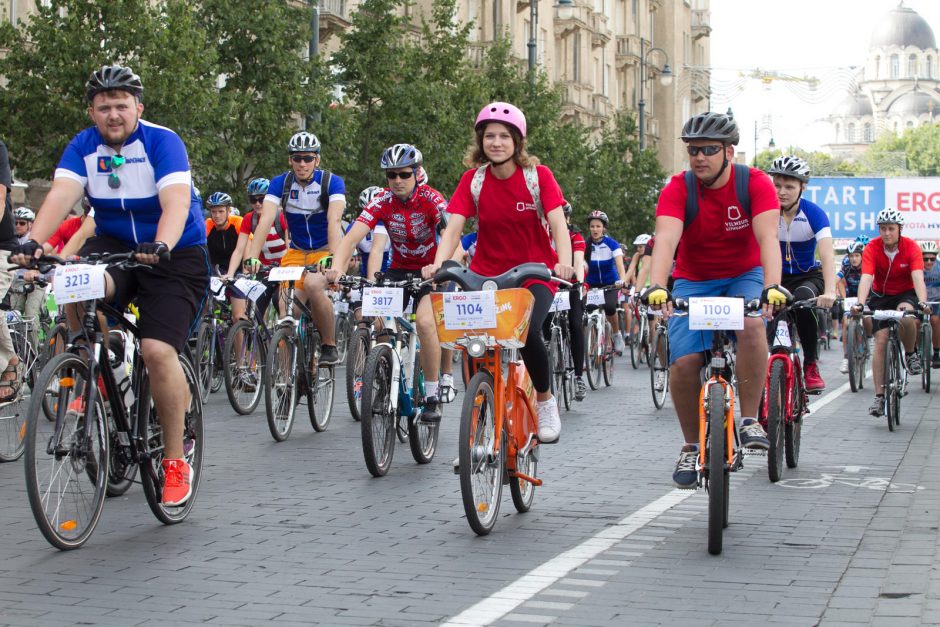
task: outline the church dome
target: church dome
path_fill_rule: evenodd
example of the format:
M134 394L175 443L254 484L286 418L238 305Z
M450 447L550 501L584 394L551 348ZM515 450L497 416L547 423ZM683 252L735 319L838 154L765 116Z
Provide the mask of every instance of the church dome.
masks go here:
M936 49L936 41L933 31L927 21L912 9L905 6L901 3L882 17L872 32L870 47L877 48L894 46L903 47L912 46L922 50Z
M938 101L925 91L917 90L906 93L901 96L889 106L888 113L894 115L906 115L917 116L931 112L938 109Z
M862 94L856 95L849 95L834 109L834 115L839 116L857 117L872 116L872 107L869 98Z

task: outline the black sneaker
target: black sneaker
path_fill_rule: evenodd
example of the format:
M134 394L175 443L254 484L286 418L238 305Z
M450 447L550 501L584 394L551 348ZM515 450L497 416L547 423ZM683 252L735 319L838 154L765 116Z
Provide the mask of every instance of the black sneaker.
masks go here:
M879 418L885 416L885 400L884 396L875 395L873 402L869 409L869 414L874 417Z
M750 449L756 449L765 450L769 449L770 444L766 433L761 425L756 420L750 420L741 424L739 431L740 440L743 447Z
M916 376L922 374L922 365L919 354L916 352L911 353L906 356L907 367L909 374Z
M419 416L419 422L426 424L439 424L441 421L441 402L437 396L431 396L425 399L425 403L421 413Z
M940 354L935 354L932 358L932 362L931 364L933 369L940 369Z
M673 476L673 481L676 487L682 489L693 489L697 487L698 479L698 473L696 469L696 463L698 456L698 450L691 451L682 451L677 461Z
M332 345L327 345L323 344L321 348L321 352L318 364L321 367L335 365L339 363L339 355L336 346Z

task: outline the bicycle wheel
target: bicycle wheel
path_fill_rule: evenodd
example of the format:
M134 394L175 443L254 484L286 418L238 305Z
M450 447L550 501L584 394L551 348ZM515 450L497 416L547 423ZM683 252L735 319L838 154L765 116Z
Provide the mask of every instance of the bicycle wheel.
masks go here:
M640 337L642 330L640 323L637 323L635 330L631 335L629 343L629 348L631 365L634 370L638 369L640 362Z
M335 324L335 340L340 362L346 362L349 345L349 341L352 331L352 324L349 315L345 313L340 313L336 315Z
M370 352L364 369L363 380L361 414L361 432L363 453L368 470L375 477L385 476L389 469L394 453L396 433L396 417L392 408L392 394L397 394L398 390L392 390L392 375L394 360L393 350L390 345L382 343L376 345Z
M614 352L613 335L610 323L605 321L605 346L603 351L602 362L602 372L605 385L609 388L612 384L614 379L614 362L616 353Z
M9 401L5 401L0 407L0 462L13 462L22 456L25 449L26 416L30 398L38 377L37 364L37 357L34 349L18 331L11 329L10 332L21 363L24 369L22 378L19 387Z
M366 360L368 355L370 340L370 331L366 328L358 328L353 333L350 339L345 371L347 400L352 418L356 421L360 421L360 412L362 389L362 378Z
M890 336L886 346L884 369L884 377L883 381L886 406L886 417L890 431L894 431L895 425L899 424L900 400L900 371L896 362L901 358L895 341Z
M333 366L316 367L316 380L312 381L307 394L308 412L311 424L316 432L322 432L327 429L332 415L335 387L335 371ZM307 352L308 356L312 355L319 362L320 344L319 336L313 337L311 333ZM311 370L310 377L314 376Z
M665 328L661 327L656 329L650 354L650 368L651 388L654 404L657 409L663 409L668 391L669 368L667 357L665 362L659 353L668 351L660 351L661 343L668 342ZM660 380L662 384L661 389L657 389L657 380Z
M549 362L551 370L550 386L550 390L556 398L561 394L561 389L563 385L564 367L561 343L560 330L553 326L549 345Z
M648 321L645 315L642 315L640 321L640 334L637 339L638 347L637 354L638 362L641 364L649 364L649 356L650 352L649 339L649 330Z
M802 418L806 411L804 404L806 397L803 387L802 373L797 373L795 377L796 388L794 391L795 398L794 399L791 419L786 421L784 434L785 444L785 459L788 468L796 468L798 464L800 449Z
M566 411L570 411L571 404L574 396L574 369L573 358L571 350L570 341L564 331L561 335L563 376L562 379L562 398L564 405Z
M514 506L518 512L523 513L528 512L531 508L534 498L536 486L524 479L517 477L510 477L509 482L510 492ZM533 454L535 450L530 450L525 456L516 454L516 472L520 473L532 478L536 478L538 461Z
M234 411L241 415L252 414L261 400L265 357L264 344L255 321L247 320L239 320L231 328L226 336L225 344L223 348L224 380L227 396Z
M588 382L591 389L596 390L600 387L601 379L601 363L603 347L600 346L596 324L589 324L586 351L586 367Z
M194 356L197 376L200 383L200 394L203 402L207 402L213 381L213 370L215 363L213 347L213 330L210 321L203 321L199 326L197 331L195 352Z
M413 376L412 396L413 405L416 409L416 416L407 418L408 441L413 457L418 464L429 464L433 459L438 441L440 428L440 424L423 424L418 422L416 418L420 413L424 403L424 378L420 360L416 358ZM440 409L443 411L443 404Z
M770 445L767 453L768 475L771 482L776 482L780 480L783 470L783 461L785 453L785 441L784 437L786 417L787 378L782 360L776 358L772 363L769 378L766 400L767 422L767 432Z
M492 375L485 371L479 371L471 379L463 401L459 437L459 474L463 506L470 527L479 535L487 535L492 531L498 517L505 467L504 457L506 448L504 435L500 434L500 444L497 451L495 417L496 409Z
M44 394L34 394L29 404L26 433L25 476L30 507L41 533L54 546L63 550L79 548L88 540L100 518L105 500L109 459L107 427L103 402L98 395L89 421L85 417L89 389L88 364L78 356L66 353L52 358L40 376L36 387ZM49 402L54 412L52 421L48 420L42 406L46 390L55 398Z
M929 320L921 324L920 343L920 351L922 366L921 378L923 391L929 394L931 387L931 370L932 348L932 331Z
M222 331L220 326L213 341L213 366L210 391L212 394L217 392L224 386L224 378L225 364L223 354L225 340L229 333Z
M158 520L167 525L176 524L185 520L194 505L201 480L202 461L205 444L203 426L203 408L198 380L192 363L184 353L179 358L186 382L186 388L183 392L189 395L189 402L184 411L183 444L183 456L192 469L190 480L191 496L180 506L167 506L162 503L162 494L165 477L162 464L164 447L163 433L150 392L149 378L145 373L141 388L141 396L137 403L138 417L138 430L145 436L149 460L141 466L141 478L145 497L152 512Z
M860 322L853 318L849 320L845 333L846 341L846 356L848 363L850 388L853 393L857 392L862 389L862 382L864 378L864 359L862 342L864 342L864 331Z
M709 513L708 528L708 552L713 555L722 553L722 538L723 530L726 525L726 501L728 497L726 489L726 455L725 396L721 385L713 385L709 388L707 400L708 420L707 431L707 453Z
M266 376L264 385L265 407L268 425L272 437L279 442L286 440L290 433L293 425L297 402L297 346L293 327L283 327L275 331L267 354Z
M65 352L68 342L68 329L65 323L63 322L56 325L56 326L46 341L44 351L45 355L42 359L42 366L36 376L42 371L52 358ZM49 421L55 420L55 391L51 390L52 394L48 394L44 389L43 408Z

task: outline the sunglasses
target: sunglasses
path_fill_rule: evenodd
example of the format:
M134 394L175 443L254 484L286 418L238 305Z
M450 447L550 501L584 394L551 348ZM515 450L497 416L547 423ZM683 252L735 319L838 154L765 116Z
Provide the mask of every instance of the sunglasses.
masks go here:
M715 145L701 146L697 146L687 145L687 151L690 156L696 156L700 153L710 157L718 154L724 150L724 146Z
M117 170L122 166L123 166L126 160L124 156L120 155L115 155L111 157L110 163L111 171L108 178L108 184L111 189L117 189L121 187L121 182L117 174Z
M16 226L24 226L28 225L28 221L22 220L16 220L15 223Z
M250 204L263 203L265 196L263 195L256 195L254 196L249 196L249 200Z
M399 172L386 171L386 175L387 179L392 180L399 178L402 180L406 180L411 178L413 174L413 171Z
M931 263L936 261L938 259L935 257L923 257L923 261L926 263Z
M314 161L320 155L291 155L290 160L295 163L310 163Z

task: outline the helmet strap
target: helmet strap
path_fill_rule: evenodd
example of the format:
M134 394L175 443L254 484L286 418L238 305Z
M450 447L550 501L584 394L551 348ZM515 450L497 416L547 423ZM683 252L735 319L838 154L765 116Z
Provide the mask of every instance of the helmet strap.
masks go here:
M702 181L704 187L709 188L717 182L721 178L729 163L729 162L726 156L723 156L723 163L717 174L713 177L707 180Z

